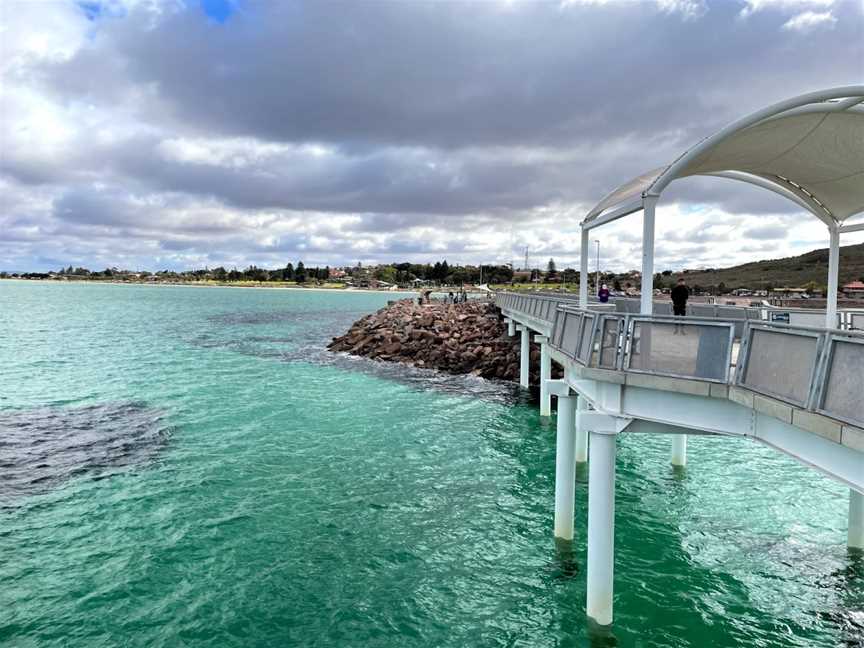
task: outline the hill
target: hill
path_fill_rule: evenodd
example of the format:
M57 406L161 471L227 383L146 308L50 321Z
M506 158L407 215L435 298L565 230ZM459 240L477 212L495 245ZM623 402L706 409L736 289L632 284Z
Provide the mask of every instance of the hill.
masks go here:
M827 284L828 262L829 253L827 248L812 251L798 256L753 262L723 269L685 270L687 282L690 286L717 287L722 283L726 289L744 288L757 289L788 287L803 287L812 282L820 289ZM864 244L859 244L841 247L840 262L840 286L855 280L864 280ZM664 278L664 284L669 283L672 277Z

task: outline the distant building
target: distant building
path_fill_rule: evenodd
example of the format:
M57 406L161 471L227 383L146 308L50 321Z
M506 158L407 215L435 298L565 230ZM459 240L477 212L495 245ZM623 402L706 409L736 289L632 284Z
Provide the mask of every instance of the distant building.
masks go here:
M788 296L799 297L804 294L808 292L806 288L800 288L782 287L780 288L774 288L771 292L772 295L783 296Z
M842 291L846 297L853 298L864 298L864 282L860 281L854 281L847 284L842 287Z

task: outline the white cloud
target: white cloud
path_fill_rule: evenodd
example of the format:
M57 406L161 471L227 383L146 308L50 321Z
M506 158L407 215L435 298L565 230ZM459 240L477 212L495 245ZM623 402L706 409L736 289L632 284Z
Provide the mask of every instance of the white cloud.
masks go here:
M818 13L811 11L806 11L795 16L784 23L782 27L785 30L807 33L819 28L831 28L836 24L837 20L831 12L824 12Z
M802 11L823 10L823 11L835 6L837 0L743 0L742 4L744 5L741 11L741 16L746 17L758 12L770 10L776 10L788 13L797 13Z

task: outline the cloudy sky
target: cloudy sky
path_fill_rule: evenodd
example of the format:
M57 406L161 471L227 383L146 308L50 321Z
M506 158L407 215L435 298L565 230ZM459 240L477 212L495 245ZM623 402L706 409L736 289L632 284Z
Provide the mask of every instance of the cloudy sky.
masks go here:
M70 265L151 269L256 265L369 263L401 260L487 263L521 261L527 245L533 266L554 257L560 267L579 263L579 220L605 193L636 174L669 161L689 146L743 114L796 94L828 87L864 83L864 3L860 0L714 0L416 1L288 2L161 0L0 0L0 270L38 270ZM658 208L657 263L662 268L729 265L750 259L778 257L826 246L825 227L770 193L721 180L691 179L673 183ZM604 268L623 270L639 265L640 216L636 215L597 231ZM864 235L849 235L843 244L864 241Z

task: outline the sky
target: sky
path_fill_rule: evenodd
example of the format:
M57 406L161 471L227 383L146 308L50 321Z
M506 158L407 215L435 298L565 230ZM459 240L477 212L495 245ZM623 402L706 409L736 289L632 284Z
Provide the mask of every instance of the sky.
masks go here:
M72 265L158 270L223 266L346 265L390 262L511 263L543 268L552 257L559 268L579 266L580 222L593 205L621 182L667 162L734 119L782 99L813 90L864 83L864 2L860 0L530 0L313 2L228 0L106 0L102 1L0 0L0 269L37 271ZM828 245L826 227L788 201L763 190L720 179L690 178L670 184L657 209L656 268L715 267L798 254ZM623 271L638 267L641 256L641 217L637 214L593 231L604 270ZM861 233L844 237L843 245L864 241Z

